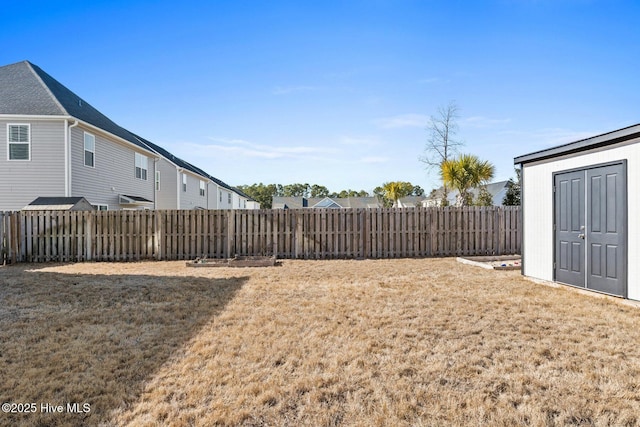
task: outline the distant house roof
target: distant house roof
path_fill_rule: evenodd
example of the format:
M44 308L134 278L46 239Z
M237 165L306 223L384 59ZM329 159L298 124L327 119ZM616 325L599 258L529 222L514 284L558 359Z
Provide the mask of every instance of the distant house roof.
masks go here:
M416 207L421 205L421 202L426 198L423 196L406 196L399 199L397 204L395 204L399 207Z
M376 197L354 197L344 198L324 197L316 198L294 197L272 197L272 208L279 209L321 208L377 208L383 206Z
M272 197L272 208L277 209L295 209L304 208L308 206L308 200L303 197Z
M80 210L95 210L95 207L88 202L84 197L39 197L23 208L24 211L47 210L71 210L75 211Z

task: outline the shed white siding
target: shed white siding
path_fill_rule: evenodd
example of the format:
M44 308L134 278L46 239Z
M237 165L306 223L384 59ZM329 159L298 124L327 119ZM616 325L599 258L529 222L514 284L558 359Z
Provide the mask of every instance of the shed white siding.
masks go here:
M585 167L627 159L627 196L628 222L627 226L628 242L627 252L628 260L628 298L640 301L640 219L638 215L640 211L640 139L635 139L618 145L612 145L605 148L588 151L578 154L573 154L542 161L525 164L523 168L523 256L523 271L524 275L549 281L553 281L554 243L553 218L553 173Z

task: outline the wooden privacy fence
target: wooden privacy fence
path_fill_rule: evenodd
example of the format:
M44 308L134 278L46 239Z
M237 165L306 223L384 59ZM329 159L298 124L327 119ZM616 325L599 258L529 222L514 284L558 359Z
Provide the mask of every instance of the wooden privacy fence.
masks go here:
M521 219L519 207L433 208L242 210L101 211L83 212L52 211L28 212L0 212L0 262L97 261L131 261L144 259L175 260L193 259L197 257L228 258L237 255L274 255L280 258L326 259L341 258L384 258L516 254L521 250Z

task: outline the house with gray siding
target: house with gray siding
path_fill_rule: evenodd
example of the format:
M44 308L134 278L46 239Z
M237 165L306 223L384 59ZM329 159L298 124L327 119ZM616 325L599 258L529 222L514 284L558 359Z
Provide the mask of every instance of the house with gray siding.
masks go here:
M98 209L205 209L232 208L232 203L221 204L219 200L228 198L227 193L235 194L241 200L247 197L202 170L176 157L161 147L121 127L34 64L25 61L0 67L0 210L19 210L38 197L83 197Z

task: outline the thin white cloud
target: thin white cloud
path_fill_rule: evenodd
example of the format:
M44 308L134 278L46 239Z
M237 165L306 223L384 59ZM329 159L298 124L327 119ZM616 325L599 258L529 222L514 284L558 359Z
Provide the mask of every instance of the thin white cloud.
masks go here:
M209 138L214 144L190 144L206 152L216 151L236 154L240 156L268 159L295 158L317 158L337 153L335 149L325 147L303 146L276 146L254 143L240 139L218 138Z
M339 138L340 143L344 145L355 146L375 146L380 144L380 142L377 138L373 137L363 136L350 136L344 135Z
M376 125L383 129L395 129L399 128L426 127L430 119L428 115L413 113L408 114L398 115L375 120Z

